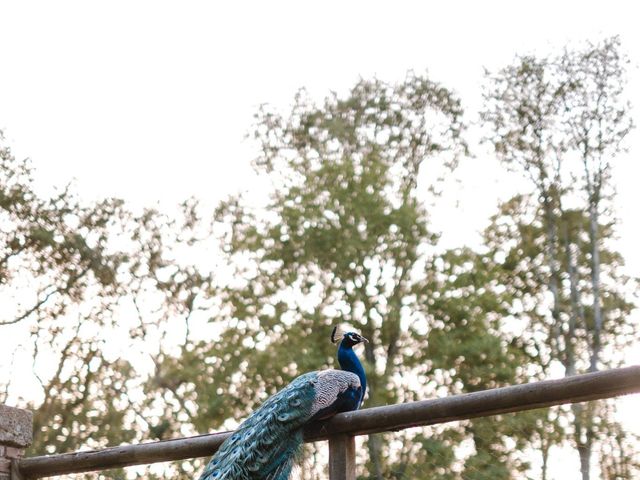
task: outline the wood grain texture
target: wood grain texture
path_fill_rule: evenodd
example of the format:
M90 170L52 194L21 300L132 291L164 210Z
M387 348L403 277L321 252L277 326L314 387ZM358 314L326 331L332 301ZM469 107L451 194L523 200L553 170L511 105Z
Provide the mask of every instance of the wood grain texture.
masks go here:
M366 409L337 415L323 424L310 425L305 432L305 441L316 441L325 439L331 435L342 433L361 435L389 431L395 431L408 428L505 413L523 411L569 403L576 403L640 392L640 365L612 370L585 374L554 380L549 380L470 393L448 397Z
M640 392L640 365L618 369L495 389L436 399L373 408L340 414L327 421L310 425L305 431L305 441L326 440L335 435L361 435L386 431L394 431L407 428L504 413L522 411L568 403L574 403ZM104 450L27 458L20 460L20 468L26 478L37 478L68 473L82 472L212 455L231 432L226 432L158 442L109 448Z
M20 469L26 478L38 478L59 475L67 473L76 473L101 470L120 467L208 456L214 453L232 432L222 432L191 437L132 445L128 445L97 450L26 458L20 461Z
M355 437L348 435L341 434L329 438L329 480L356 480L355 469Z

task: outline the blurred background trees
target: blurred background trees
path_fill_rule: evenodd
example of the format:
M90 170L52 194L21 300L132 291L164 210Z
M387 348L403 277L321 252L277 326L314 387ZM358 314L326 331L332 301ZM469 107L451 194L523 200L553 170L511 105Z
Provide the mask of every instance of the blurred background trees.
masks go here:
M192 199L170 212L134 209L115 199L85 204L68 188L46 195L36 189L28 162L17 160L5 144L0 150L1 259L0 288L4 307L0 333L19 347L13 354L33 359L33 382L40 396L22 403L35 410L36 441L31 454L58 452L232 428L268 396L302 372L334 366L334 347L327 341L333 324L349 324L371 339L363 354L370 383L367 406L396 403L614 367L623 363L625 349L637 333L630 319L637 285L621 273L623 260L614 247L615 219L612 209L614 162L633 123L624 97L625 59L616 38L547 57L522 56L501 70L487 73L480 127L504 167L529 180L531 188L498 206L482 237L482 245L443 250L429 222L429 210L468 147L461 98L425 75L410 73L398 84L364 78L343 96L334 93L317 103L300 90L286 115L263 106L256 115L252 138L260 150L253 166L268 187L268 200L257 205L247 194L227 199L211 212ZM369 437L361 450L360 478L390 479L487 479L546 478L549 456L555 447L575 447L585 480L597 464L603 478L632 478L637 467L634 437L616 420L612 402L597 402L566 409L544 410ZM309 445L302 478L323 478L323 454ZM198 459L170 466L171 475L190 475L201 465ZM13 376L1 383L0 402L10 394Z
M495 218L498 223L510 227L498 229L490 236L503 247L516 240L516 250L501 251L502 255L512 260L542 295L551 292L551 316L544 315L540 326L531 315L530 328L538 328L544 335L543 350L539 352L549 366L560 363L566 375L599 370L601 363L609 367L619 365L624 345L635 338L635 328L627 319L634 305L629 301L629 280L620 275L621 256L609 247L614 234L610 203L614 190L611 179L613 165L632 126L629 105L623 97L626 61L619 51L619 40L613 38L550 58L520 57L515 63L492 75L485 95L486 107L482 117L489 127L489 139L504 165L525 175L532 184L534 194L527 199L515 199L505 219ZM589 479L591 456L599 432L607 432L611 420L598 404L573 406L573 437L580 459L582 478ZM523 305L539 305L544 299L522 299ZM500 238L501 230L514 232L511 238ZM594 425L594 417L603 424ZM522 257L521 251L531 253Z

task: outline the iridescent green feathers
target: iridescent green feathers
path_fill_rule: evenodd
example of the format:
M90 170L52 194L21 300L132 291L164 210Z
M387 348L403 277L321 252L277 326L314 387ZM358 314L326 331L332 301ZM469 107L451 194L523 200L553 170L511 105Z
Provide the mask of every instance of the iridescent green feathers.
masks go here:
M340 333L334 328L330 339L335 343L342 337L337 357L342 370L326 370L304 374L296 378L285 388L271 397L241 424L234 434L226 440L202 473L200 480L288 480L294 464L300 452L303 441L303 426L311 421L329 417L339 412L359 409L366 387L366 375L352 347L367 340L354 332Z
M303 443L303 426L314 418L328 416L335 414L340 405L339 398L347 392L360 390L360 381L354 373L338 370L327 370L308 373L298 377L285 388L271 397L247 419L221 447L204 470L200 480L287 480Z

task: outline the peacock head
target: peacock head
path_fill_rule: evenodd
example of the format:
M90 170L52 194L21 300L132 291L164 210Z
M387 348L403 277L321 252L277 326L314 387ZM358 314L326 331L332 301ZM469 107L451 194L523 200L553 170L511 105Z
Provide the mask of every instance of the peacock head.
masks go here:
M349 331L343 332L339 330L337 326L333 328L331 336L331 340L334 344L340 341L340 345L343 347L351 348L356 345L364 342L368 343L368 340L366 338L355 332Z

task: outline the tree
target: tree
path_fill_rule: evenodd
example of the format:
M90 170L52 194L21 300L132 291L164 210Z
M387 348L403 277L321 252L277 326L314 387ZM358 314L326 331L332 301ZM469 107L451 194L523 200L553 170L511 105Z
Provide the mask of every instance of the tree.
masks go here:
M187 398L200 406L194 422L210 428L228 417L240 418L297 374L333 364L333 346L327 341L332 325L345 322L360 330L370 340L365 355L370 385L368 406L396 402L400 391L391 385L412 341L402 325L419 321L424 308L415 301L424 281L424 249L435 242L435 235L427 229L427 213L417 197L416 187L422 167L429 159L452 166L464 150L461 103L447 89L425 77L409 73L405 81L394 85L377 80L358 82L344 98L332 93L319 107L299 91L290 113L285 118L263 106L257 116L255 138L261 149L254 168L272 182L271 200L263 213L247 207L241 199L230 200L218 210L218 220L229 227L224 243L232 281L213 290L219 309L212 326L221 332L217 340L195 344L190 352L165 364L184 389L194 392ZM384 478L385 467L380 436L372 436L368 442L370 469L374 478ZM206 372L175 376L175 366L201 362L206 358Z
M593 299L593 315L594 327L590 365L590 371L597 371L602 347L601 333L603 326L602 297L600 293L600 258L601 240L599 236L599 223L604 203L612 196L611 177L613 163L623 147L623 142L633 126L629 102L623 97L626 80L625 70L628 60L620 51L620 40L616 36L575 51L566 51L558 61L559 73L564 82L571 85L562 98L566 116L563 122L568 146L578 157L582 165L581 184L579 188L586 199L589 215L589 235L591 260L590 264Z
M334 347L327 341L333 324L348 323L371 340L364 352L370 388L366 405L371 406L492 388L543 377L557 364L569 375L619 363L616 355L634 335L627 318L632 308L620 270L622 258L610 245L615 226L609 215L611 163L631 125L621 90L624 60L617 52L617 39L549 58L524 57L490 77L483 116L496 152L505 165L529 177L534 193L519 195L502 205L485 232L483 246L478 252L466 247L440 252L428 218L427 201L466 149L460 100L444 86L412 72L400 83L363 79L343 95L335 93L316 103L301 90L284 116L263 105L257 114L253 137L260 150L253 167L272 186L265 208L256 208L242 195L227 200L212 215L191 199L170 215L149 209L133 213L118 199L81 203L70 186L50 198L36 192L28 162L18 162L4 146L0 176L0 293L14 309L0 320L3 333L26 332L43 398L34 402L38 453L178 436L235 426L242 417L300 373L334 365ZM637 470L637 460L625 455L635 440L613 419L611 403L599 402L564 410L545 410L370 437L366 440L366 478L421 479L433 478L516 479L532 467L525 455L536 447L542 455L544 479L550 447L572 439L580 454L583 477L588 478L591 452L598 452L603 476L609 478ZM198 459L172 464L173 474L193 474L201 463ZM117 334L129 339L127 351L114 351L108 339ZM474 447L462 461L460 443ZM306 446L311 464L315 461L314 446ZM322 478L315 468L304 480ZM5 398L12 388L3 384Z
M563 214L562 224L570 241L569 248L562 249L558 258L561 283L559 313L563 323L559 326L554 323L549 312L549 280L550 274L545 256L547 252L543 210L533 196L521 195L504 204L485 232L485 241L489 256L500 260L502 267L497 273L497 281L515 300L513 304L519 306L511 312L523 330L520 337L530 355L530 364L526 367L538 376L547 375L554 366L567 360L566 350L561 347L570 343L574 364L579 371L588 371L590 363L590 351L592 324L583 320L589 317L589 306L586 302L590 286L588 216L587 212L568 210ZM614 352L624 352L634 339L634 329L628 320L635 305L629 301L629 291L634 288L634 282L620 273L621 257L615 250L603 249L601 267L607 278L602 291L608 313L602 335L610 353L602 362L609 368L619 366L624 357ZM560 415L570 415L567 422L555 422L556 426L553 430L552 445L575 439L581 429L591 428L593 443L606 444L609 432L618 430L609 402L595 402L590 404L573 406L570 412L559 411ZM601 238L611 238L612 225L600 225ZM577 310L583 311L577 323L573 323L576 318L572 313ZM547 420L551 426L556 415L555 411ZM561 427L565 423L573 424L573 428ZM559 239L558 247L567 240ZM576 298L580 299L580 305L575 304ZM601 461L605 459L600 449ZM581 291L574 292L576 285Z
M488 139L505 165L519 170L530 179L539 200L542 228L535 237L521 227L519 233L542 245L541 260L546 269L526 284L548 285L551 295L550 316L543 320L546 329L549 361L560 361L568 376L585 369L586 357L589 371L597 370L606 330L608 342L617 342L624 329L617 328L620 311L625 319L631 305L618 309L612 305L608 316L602 309L604 296L600 272L605 263L610 270L610 278L616 278L620 259L615 255L603 260L603 239L611 238L611 227L599 221L605 192L610 190L611 163L631 127L627 104L623 99L625 58L619 53L619 42L615 37L581 50L568 51L556 58L519 57L514 64L489 77L489 86L485 92L486 105L482 116L490 131ZM573 408L575 439L580 457L583 479L589 478L591 452L596 430L591 418L594 412L578 405ZM609 297L618 308L625 294L611 285ZM569 210L566 205L580 201L582 191L587 205ZM584 287L584 265L589 265L590 277L589 288ZM593 299L591 309L582 300L589 297ZM536 218L538 213L529 210L529 217ZM532 258L527 255L517 261L525 262ZM584 246L588 244L588 256L584 256ZM517 252L531 253L530 247ZM585 211L588 216L588 224L584 223Z
M450 394L479 391L529 381L532 358L527 337L522 335L513 318L516 308L517 298L510 289L504 288L503 264L495 261L493 253L480 254L466 247L438 254L427 266L437 288L425 295L424 299L429 305L429 314L432 318L424 355L417 355L413 362L430 364L433 374L443 382ZM541 436L541 420L546 417L546 410L522 413L516 416L503 415L469 421L462 426L460 439L471 438L475 452L466 459L462 476L466 479L520 479L530 467L530 462L516 454L530 447L536 436ZM507 441L513 442L509 447Z
M193 405L188 416L197 428L214 428L228 418L239 419L298 374L333 364L333 348L327 340L333 324L348 323L371 340L365 352L370 387L367 406L415 400L434 390L433 380L417 387L410 379L436 377L450 393L495 387L526 379L525 372L517 367L528 356L517 338L501 333L502 318L513 307L492 282L496 266L489 258L465 249L434 256L429 253L437 238L429 231L424 203L417 196L421 166L432 156L452 165L457 154L464 151L459 104L447 90L423 77L410 75L405 82L394 86L377 80L359 82L344 98L334 94L318 107L300 92L289 115L282 117L264 107L257 116L256 137L262 148L254 166L274 186L268 207L262 212L248 206L241 198L228 201L218 211L219 224L229 226L223 241L231 276L211 292L218 306L212 320L219 337L191 344L177 356L164 356L162 378L170 378L186 404ZM473 438L477 451L476 460L469 460L469 475L474 478L489 462L503 478L513 478L528 466L505 451L505 437L513 436L526 445L537 417L515 422L510 419L474 422L462 429L447 429L432 436L409 435L400 450L387 447L384 434L368 438L368 471L375 478L426 478L442 470L454 475L453 439ZM444 454L442 458L424 463L418 445Z
M4 301L5 308L14 304L14 309L3 312L5 316L0 322L0 326L14 325L32 318L56 318L64 315L69 306L82 300L88 293L91 281L95 281L108 294L116 293L118 285L116 278L118 267L127 259L122 253L110 251L108 244L108 232L121 215L121 203L116 200L107 200L88 207L79 204L78 200L66 188L50 198L42 198L34 190L31 169L27 161L16 161L7 145L0 148L0 212L3 228L0 234L0 294L7 299L15 294L14 286L18 281L30 286L30 295L18 296L15 301Z
M170 385L174 400L166 401L162 433L177 432L185 424L176 419L187 418L197 431L230 427L270 395L300 373L332 365L334 349L327 340L333 324L348 323L372 340L365 352L370 388L367 406L415 400L438 391L452 393L481 390L529 380L534 356L529 339L505 328L517 306L518 295L499 283L508 277L494 257L464 249L431 254L437 236L429 231L424 203L417 195L420 166L432 154L445 154L449 165L465 147L460 137L459 107L447 116L447 105L457 105L445 90L424 78L410 75L404 84L391 85L378 81L360 81L345 99L332 94L320 107L299 93L290 115L283 117L263 108L258 115L256 137L262 149L254 167L274 185L266 211L253 209L241 198L230 199L218 209L217 222L227 230L222 241L228 273L211 291L214 339L186 341L178 355L163 355L148 390L148 398ZM552 435L545 413L478 420L459 427L402 434L401 448L389 448L390 434L369 437L367 471L376 478L430 478L434 475L456 475L456 444L467 437L475 446L475 454L466 460L465 476L480 479L489 471L494 478L518 478L529 464L506 446L508 437L522 450L536 442L547 445ZM438 128L426 126L424 118L449 119ZM425 459L420 445L441 457ZM444 139L430 136L427 132L444 132ZM417 387L413 377L423 380Z
M40 391L27 400L16 399L20 405L34 410L35 441L31 449L32 455L133 442L152 435L145 404L139 397L145 375L139 370L145 350L152 360L158 353L144 346L177 327L169 324L202 308L198 296L201 289L207 290L208 276L192 265L176 260L175 249L185 244L195 249L201 238L210 238L208 227L197 215L198 206L192 201L185 202L172 218L150 209L137 213L127 210L121 200L109 199L93 203L80 202L70 186L49 197L36 191L29 161L18 161L3 143L0 154L0 291L3 306L0 326L3 338L17 339L10 345L19 355L24 352L32 357L34 383ZM12 375L2 379L0 401L17 396L12 391ZM115 335L130 340L129 350L118 350L111 340ZM140 322L135 313L155 312L153 317Z

